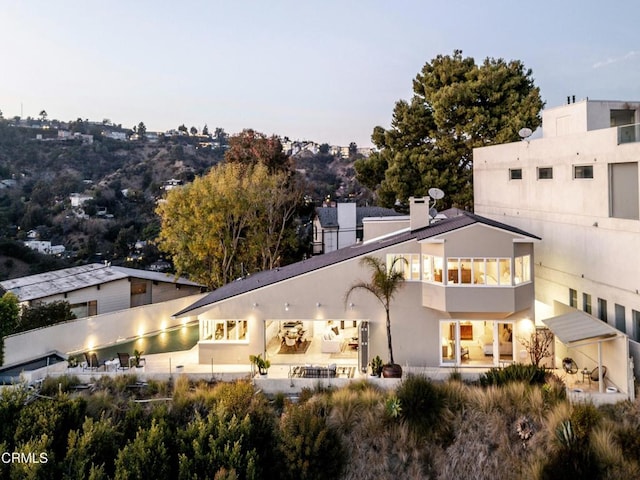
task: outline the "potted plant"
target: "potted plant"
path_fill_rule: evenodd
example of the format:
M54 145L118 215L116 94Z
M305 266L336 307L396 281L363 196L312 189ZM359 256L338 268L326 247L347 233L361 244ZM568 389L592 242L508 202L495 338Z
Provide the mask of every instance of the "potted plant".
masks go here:
M404 276L401 270L395 267L397 262L409 263L404 257L395 257L389 267L387 268L384 260L377 257L369 256L362 257L361 263L371 269L371 280L368 282L357 282L350 287L345 296L345 306L352 292L359 289L367 291L376 297L384 307L386 315L386 328L389 357L390 362L382 366L382 376L386 378L400 378L402 375L402 367L394 362L392 344L390 314L390 304L395 294L402 285L404 281Z
M68 368L73 369L79 366L77 357L73 356L69 357L68 357L67 363L68 361Z
M135 350L134 351L134 365L136 368L140 368L141 366L140 362L141 358L141 356L144 352L143 351Z
M370 364L372 373L370 374L373 376L380 377L383 369L383 364L382 360L378 355L371 360Z
M250 355L249 359L251 364L255 366L259 374L263 376L267 376L268 369L271 365L269 360L262 358L261 354L256 355Z

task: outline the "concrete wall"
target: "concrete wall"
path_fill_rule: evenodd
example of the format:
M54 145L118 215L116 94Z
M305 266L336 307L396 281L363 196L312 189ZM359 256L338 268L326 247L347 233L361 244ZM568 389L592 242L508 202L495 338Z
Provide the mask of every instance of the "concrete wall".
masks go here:
M578 292L578 308L583 308L582 293L591 295L592 313L597 315L597 297L607 300L609 324L614 325L614 309L616 303L626 308L625 331L633 337L632 310L640 311L640 286L637 273L640 269L640 235L640 221L609 217L609 194L608 165L612 163L637 162L640 158L640 142L617 145L617 128L606 128L582 133L474 149L474 182L475 210L478 214L510 224L540 236L543 240L535 245L536 298L550 305L555 300L568 304L570 287ZM573 165L593 165L593 179L573 179ZM553 180L536 180L536 166L553 165ZM509 180L509 168L522 168L522 180Z
M66 353L91 349L96 347L120 342L173 326L181 325L184 319L172 319L171 315L193 303L205 295L200 294L166 302L143 306L70 321L52 326L13 335L5 337L5 364L17 363L54 350Z

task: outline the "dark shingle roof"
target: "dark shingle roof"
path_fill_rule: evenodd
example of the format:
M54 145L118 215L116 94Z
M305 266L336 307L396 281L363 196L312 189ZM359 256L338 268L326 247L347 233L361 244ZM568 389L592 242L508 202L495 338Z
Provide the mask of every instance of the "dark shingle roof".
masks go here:
M188 307L173 315L178 317L202 307L276 283L316 270L369 254L381 249L413 240L422 240L450 232L477 223L484 224L534 239L540 240L540 238L517 228L470 213L465 211L462 215L442 220L425 227L412 231L403 231L397 234L369 242L359 243L282 267L260 272L222 286Z

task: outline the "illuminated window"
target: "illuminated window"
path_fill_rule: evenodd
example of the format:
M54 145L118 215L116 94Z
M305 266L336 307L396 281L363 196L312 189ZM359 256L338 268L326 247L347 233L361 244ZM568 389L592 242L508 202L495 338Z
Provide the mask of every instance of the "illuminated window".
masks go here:
M526 254L525 256L515 257L515 272L514 283L517 284L531 281L531 256Z
M218 343L231 343L244 342L248 341L248 320L203 320L201 330L201 340L206 340Z

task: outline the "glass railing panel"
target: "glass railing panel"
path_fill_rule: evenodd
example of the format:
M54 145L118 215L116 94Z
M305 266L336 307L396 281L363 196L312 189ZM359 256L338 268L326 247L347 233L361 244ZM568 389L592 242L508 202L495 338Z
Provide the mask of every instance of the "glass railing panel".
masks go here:
M632 143L640 141L640 124L634 124L630 125L618 126L618 144L628 143Z

